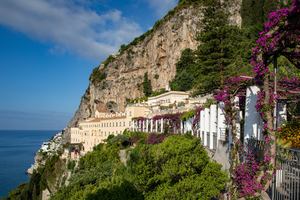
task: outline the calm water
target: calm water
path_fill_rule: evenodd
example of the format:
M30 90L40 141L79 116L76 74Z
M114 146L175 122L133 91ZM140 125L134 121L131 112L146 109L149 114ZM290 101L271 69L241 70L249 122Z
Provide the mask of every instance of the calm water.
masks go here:
M46 141L59 131L4 131L0 130L0 197L6 196L10 190L16 187L20 184L27 181L28 177L24 172L30 167L34 160L34 155L44 141Z

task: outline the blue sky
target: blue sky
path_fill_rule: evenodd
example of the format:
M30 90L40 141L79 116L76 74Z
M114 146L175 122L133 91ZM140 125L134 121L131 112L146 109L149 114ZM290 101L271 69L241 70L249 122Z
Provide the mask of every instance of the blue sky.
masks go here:
M31 130L58 130L64 128L78 107L80 99L88 85L88 78L93 68L99 65L102 60L110 54L116 52L121 44L127 43L153 26L156 20L163 16L170 9L176 5L177 0L25 0L0 0L0 107L0 129Z

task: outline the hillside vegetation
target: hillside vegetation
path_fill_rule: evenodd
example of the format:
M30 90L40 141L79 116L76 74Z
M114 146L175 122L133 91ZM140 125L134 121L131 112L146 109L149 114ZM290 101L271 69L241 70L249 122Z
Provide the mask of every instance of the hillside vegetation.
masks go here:
M262 30L262 26L269 12L281 7L286 6L289 4L274 0L243 0L241 9L242 23L242 28L229 24L229 12L225 5L221 5L221 0L209 0L201 3L205 7L203 13L204 17L203 20L204 26L198 35L199 46L196 50L186 49L183 51L180 59L176 66L176 75L170 84L173 90L187 91L191 90L194 95L209 93L223 85L225 80L230 77L240 75L252 75L252 71L249 60L251 55L251 51L255 44L255 42L258 37L258 33ZM279 58L280 76L300 75L294 68L290 67L291 65L287 59Z
M142 133L136 133L128 132L124 135L109 138L106 144L102 144L95 147L94 151L89 153L80 159L79 167L75 171L69 185L60 189L51 199L54 200L76 200L85 199L90 200L100 199L102 200L133 199L210 199L214 197L218 197L220 193L225 187L227 176L221 169L220 165L210 160L205 150L201 145L200 140L187 136L171 135L173 136L151 135L147 136ZM121 162L120 156L122 157L120 151L126 152L125 157L126 163ZM130 145L135 142L134 146Z

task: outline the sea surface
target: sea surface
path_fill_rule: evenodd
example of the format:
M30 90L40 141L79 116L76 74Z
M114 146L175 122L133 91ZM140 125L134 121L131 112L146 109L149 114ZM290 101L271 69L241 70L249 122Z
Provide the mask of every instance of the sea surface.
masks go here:
M48 140L57 133L60 131L8 131L0 130L0 198L7 195L9 191L15 188L20 184L30 180L25 172L31 165L34 161L34 157L35 153L40 147L43 142Z

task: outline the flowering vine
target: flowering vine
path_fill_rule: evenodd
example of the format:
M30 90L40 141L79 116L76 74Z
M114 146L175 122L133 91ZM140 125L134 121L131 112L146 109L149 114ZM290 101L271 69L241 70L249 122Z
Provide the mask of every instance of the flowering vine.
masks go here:
M193 130L197 130L196 129L199 124L200 120L200 114L203 109L202 107L198 107L195 109L195 113L194 118L192 124L192 125Z
M180 119L181 113L174 113L176 114L171 114L159 115L152 117L153 121L155 121L163 119L165 123L166 122L170 127L169 128L175 132L173 133L177 132L178 129L180 129L180 125L181 121Z
M272 110L274 109L275 103L279 96L274 94L273 89L270 84L272 75L269 68L270 63L280 55L282 55L289 59L297 68L300 68L300 46L300 24L299 20L300 14L300 5L299 0L293 0L291 8L285 8L269 13L268 20L264 25L264 29L260 34L260 38L256 41L257 45L252 51L251 65L253 66L253 70L255 74L255 79L257 84L261 90L258 94L258 98L256 108L262 118L264 124L263 129L265 145L264 156L264 161L262 167L262 171L260 175L257 179L260 183L265 183L264 191L269 187L275 164L276 146L275 142L276 138L274 133L273 120L273 115ZM266 182L265 179L269 179Z

